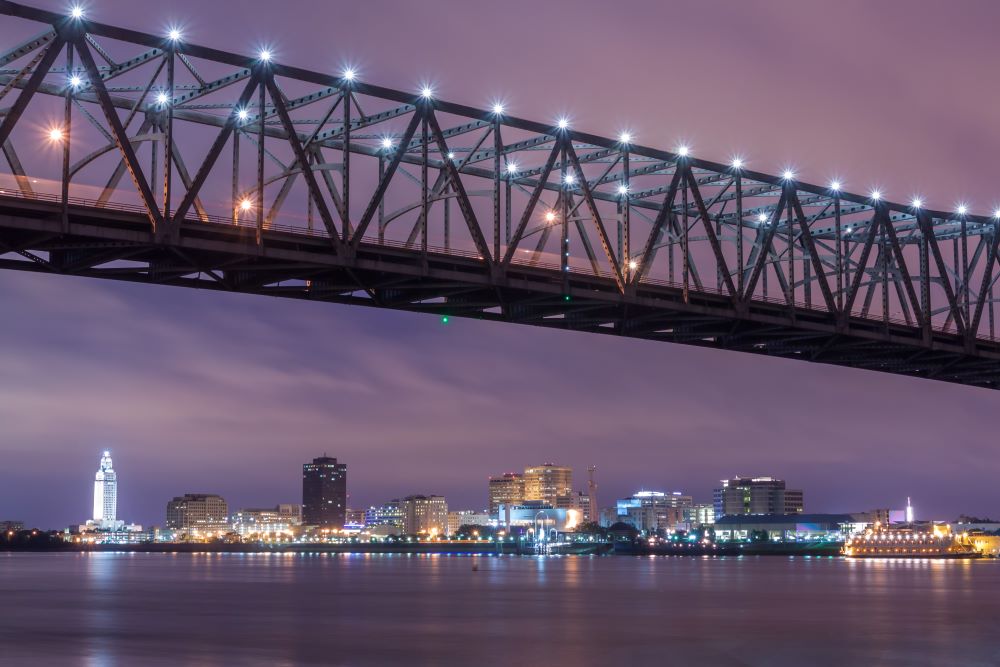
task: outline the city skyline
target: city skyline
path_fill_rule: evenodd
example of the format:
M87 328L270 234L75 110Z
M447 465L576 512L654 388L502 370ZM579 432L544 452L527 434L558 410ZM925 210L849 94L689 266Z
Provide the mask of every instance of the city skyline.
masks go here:
M187 491L213 491L248 507L267 499L295 498L297 464L327 449L352 465L358 505L413 492L438 492L465 506L483 504L481 487L467 481L520 465L531 451L576 468L598 465L603 499L632 493L634 485L709 490L721 475L773 473L809 490L809 505L819 510L842 510L845 478L862 508L913 495L931 515L993 511L992 483L1000 469L989 451L996 394L967 388L710 351L454 319L445 327L435 318L342 307L9 273L0 282L0 301L19 316L5 323L0 364L5 429L0 447L16 477L0 491L0 510L31 522L60 524L88 493L75 471L92 468L93 450L108 446L137 473L121 489L120 505L137 508L128 518L142 522L158 515L162 500ZM416 61L364 46L370 11L398 15L400 26L429 26L429 15L397 3L348 10L331 40L309 25L296 40L273 7L234 17L220 8L178 1L172 11L191 17L184 29L193 41L203 41L224 14L232 29L218 44L245 53L266 38L282 61L335 67L351 58L366 79L409 89L430 74L443 97L480 105L501 94L514 114L542 118L570 113L575 127L610 135L626 125L644 143L689 142L695 154L722 161L738 150L752 167L775 171L792 162L805 180L825 182L834 170L855 191L878 185L893 199L905 200L916 190L934 208L949 209L960 199L986 211L996 200L990 110L999 93L971 82L989 79L992 4L970 3L967 14L907 3L849 3L856 45L844 47L842 16L811 8L730 8L725 17L692 4L668 45L656 36L657 11L632 7L639 52L657 62L682 58L712 24L714 53L705 53L704 72L724 74L737 61L760 73L758 85L720 91L705 81L688 100L642 84L648 75L614 61L576 72L571 54L552 54L542 45L525 44L495 65L485 56L456 62L450 50L476 52L475 40L457 29L446 48L428 48ZM180 16L152 16L118 0L89 8L93 16L147 29ZM618 17L619 10L586 3L579 12L556 16L578 34L594 33ZM606 82L628 97L628 118L594 93L591 80ZM953 45L948 53L926 54L910 36L930 30ZM488 17L501 35L517 12L508 6L502 16L467 7L460 18ZM531 63L552 56L561 75L525 75ZM794 26L814 24L808 56L789 58L803 39ZM822 72L837 72L845 94L832 96ZM393 24L378 27L374 44L400 37ZM895 30L887 35L876 27L894 8ZM891 63L872 54L887 47L898 53ZM387 459L398 464L399 472L377 472ZM236 459L252 467L228 478ZM56 489L41 493L42 470ZM324 50L330 41L352 45ZM551 19L553 9L532 7Z

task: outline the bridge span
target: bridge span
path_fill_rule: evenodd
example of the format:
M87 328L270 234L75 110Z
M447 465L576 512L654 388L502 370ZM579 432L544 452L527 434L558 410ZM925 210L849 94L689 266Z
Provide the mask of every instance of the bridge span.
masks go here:
M284 65L265 52L245 56L189 43L179 34L148 34L0 0L5 32L23 29L24 37L0 48L0 268L260 294L485 319L704 346L867 369L992 388L1000 382L1000 342L995 335L995 285L1000 216L927 210L921 202L893 203L876 192L861 194L800 182L793 173L771 175L750 170L739 158L724 164L695 157L683 146L667 151L638 144L628 134L607 138L580 132L558 118L542 123L514 117L499 103L486 110L439 100L431 89L402 91L376 86L347 71L330 74Z

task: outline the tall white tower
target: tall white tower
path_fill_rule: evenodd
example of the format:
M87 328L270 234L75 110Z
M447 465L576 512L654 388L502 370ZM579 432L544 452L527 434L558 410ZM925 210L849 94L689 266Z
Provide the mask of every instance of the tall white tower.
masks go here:
M116 473L113 469L112 459L109 451L104 451L100 463L100 467L95 477L94 492L94 506L93 521L103 526L112 526L116 520L117 508L117 478Z

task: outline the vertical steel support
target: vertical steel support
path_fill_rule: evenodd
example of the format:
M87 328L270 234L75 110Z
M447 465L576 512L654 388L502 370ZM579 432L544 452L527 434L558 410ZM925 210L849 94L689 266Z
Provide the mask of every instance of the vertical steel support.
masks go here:
M501 182L501 158L503 151L502 137L500 131L500 121L499 114L494 114L493 130L494 146L494 167L492 197L493 211L493 256L499 261L500 254L501 196L500 190Z
M744 287L745 277L743 235L743 220L742 177L738 170L735 176L737 218L736 233L737 231L736 244L737 255L738 277L737 289L740 300L744 299Z
M963 311L966 323L971 322L970 315L970 284L968 250L967 223L967 218L963 214L961 222L961 250L962 258L961 271L963 288L962 293L962 297Z
M428 122L425 114L421 124L421 219L420 224L421 246L421 250L426 259L428 247L429 200L428 150L429 136Z
M168 98L163 131L165 136L164 140L163 183L163 198L162 203L163 219L167 225L171 219L171 201L173 150L174 94L175 86L175 42L171 41L171 45L165 54L167 75L167 93Z
M258 246L262 246L264 223L264 171L265 149L265 109L266 77L272 77L271 71L263 72L264 79L259 87L258 96L258 105L259 109L258 120L258 132L257 171L257 203L256 240Z
M635 278L634 273L631 268L632 256L631 249L630 196L630 156L627 144L623 144L621 155L623 170L623 180L624 194L620 195L621 203L622 243L619 255L620 265L628 283Z
M690 258L689 251L689 238L688 229L689 225L688 176L689 171L685 165L682 177L682 227L681 231L682 271L683 292L682 297L685 304L689 303L689 262Z
M232 174L232 204L231 209L233 213L233 222L234 226L238 224L239 213L240 209L239 174L240 150L240 135L241 131L238 126L233 133L233 151Z
M564 144L561 154L561 165L562 185L558 204L560 213L560 218L561 228L559 249L560 257L560 266L564 290L566 289L568 281L569 262L568 233L569 227L568 223L569 209L567 191L569 186L566 181L567 179L567 169L568 163L567 156L567 152ZM566 139L567 142L572 140Z
M921 227L920 234L920 270L921 306L923 314L923 325L925 342L929 343L931 339L932 329L932 312L930 306L929 243L925 230Z
M64 103L63 134L62 169L61 194L61 225L64 232L69 232L68 200L69 198L72 122L73 86L67 84ZM67 44L66 51L66 69L69 77L73 75L74 61L72 44Z
M512 186L513 176L511 176L506 180L505 187L505 204L504 208L505 220L505 243L509 244L511 240L512 228Z
M380 244L384 243L385 237L385 209L384 198L379 200L378 209L378 240ZM378 171L379 183L384 178L385 170L385 161L384 154L380 152L378 158Z
M352 231L350 207L350 173L351 153L350 149L351 135L351 121L352 111L351 107L353 98L350 90L345 88L343 104L343 144L342 189L341 197L342 201L342 237L345 243L350 242L352 235ZM379 229L384 230L381 222L384 218L384 205L380 200L379 205ZM399 150L405 151L407 147L401 145Z
M843 308L844 278L844 270L845 266L844 257L844 252L846 243L843 238L841 215L841 203L839 191L834 192L835 222L835 259L837 279L837 292L836 305L838 313L842 312Z
M886 240L885 226L889 224L888 215L881 226L879 237L880 251L880 255L882 258L882 278L881 293L883 317L883 323L887 328L889 323L889 275L888 270L890 257Z
M788 273L788 284L786 298L792 310L791 315L794 320L795 315L795 272L794 268L795 252L795 248L793 218L793 207L792 202L796 201L797 193L792 185L789 185L790 190L787 207L786 228L787 233Z

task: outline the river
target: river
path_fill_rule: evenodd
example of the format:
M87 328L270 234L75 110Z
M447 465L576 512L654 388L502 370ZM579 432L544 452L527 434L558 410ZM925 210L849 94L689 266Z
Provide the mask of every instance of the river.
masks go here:
M0 664L7 665L395 665L695 665L1000 665L1000 561L875 561L795 557L549 557L413 555L272 554L0 553Z

